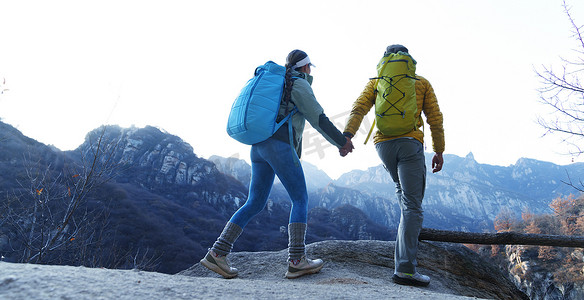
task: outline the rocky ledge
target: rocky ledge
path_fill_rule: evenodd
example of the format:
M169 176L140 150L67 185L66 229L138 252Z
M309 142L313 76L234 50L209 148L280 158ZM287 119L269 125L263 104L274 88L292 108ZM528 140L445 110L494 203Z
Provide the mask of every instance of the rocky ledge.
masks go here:
M230 254L230 260L240 271L238 278L227 280L201 266L198 262L188 269L173 275L135 270L111 270L98 268L23 264L0 262L0 299L7 299L153 299L370 299L491 299L528 299L494 266L481 259L478 255L464 247L456 244L421 242L419 254L419 271L430 276L433 280L428 287L422 288L396 285L392 282L394 242L360 240L356 241L324 241L307 245L307 256L325 259L325 265L320 273L291 280L285 279L287 250L272 252L238 252Z
M229 258L231 262L239 271L238 281L250 287L255 286L258 291L264 289L271 290L272 295L265 297L298 298L319 298L324 299L339 298L382 299L390 295L403 299L423 297L429 299L465 299L465 297L491 299L528 299L497 267L487 262L475 253L463 246L449 243L421 242L418 255L419 271L432 277L429 287L424 288L395 285L391 280L394 266L393 254L395 242L363 240L357 241L324 241L307 245L307 257L312 258L323 258L325 265L319 274L305 276L294 280L285 280L287 249L276 252L238 252L230 254ZM195 264L190 268L177 274L184 276L222 278L209 270L199 264ZM218 290L216 296L228 296ZM245 296L236 292L232 296ZM223 280L230 283L235 280Z

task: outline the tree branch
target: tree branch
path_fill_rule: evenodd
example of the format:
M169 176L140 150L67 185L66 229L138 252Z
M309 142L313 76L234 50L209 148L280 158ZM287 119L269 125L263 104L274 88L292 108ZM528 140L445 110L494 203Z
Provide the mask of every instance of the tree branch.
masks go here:
M580 236L547 235L539 234L525 234L514 232L488 233L478 233L462 232L423 228L419 236L419 240L459 243L490 245L528 245L547 246L584 248L584 237Z

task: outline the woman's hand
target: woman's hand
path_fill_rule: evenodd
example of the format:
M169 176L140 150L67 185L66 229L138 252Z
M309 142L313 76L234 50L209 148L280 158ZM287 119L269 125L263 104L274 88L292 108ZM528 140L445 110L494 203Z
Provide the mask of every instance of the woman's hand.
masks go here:
M353 151L354 147L350 138L346 136L345 137L347 142L345 144L342 148L339 148L339 152L342 157L344 157L349 153Z

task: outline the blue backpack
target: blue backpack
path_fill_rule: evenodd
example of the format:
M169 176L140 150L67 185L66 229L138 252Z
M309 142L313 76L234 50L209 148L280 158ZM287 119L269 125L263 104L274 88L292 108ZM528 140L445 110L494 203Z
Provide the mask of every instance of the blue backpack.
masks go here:
M227 129L229 136L242 143L252 145L264 141L270 137L297 111L296 107L284 118L277 123L277 119L284 89L286 68L268 60L268 62L256 68L253 78L248 81L241 91L239 96L235 100L233 104L228 118ZM288 130L292 130L291 125Z

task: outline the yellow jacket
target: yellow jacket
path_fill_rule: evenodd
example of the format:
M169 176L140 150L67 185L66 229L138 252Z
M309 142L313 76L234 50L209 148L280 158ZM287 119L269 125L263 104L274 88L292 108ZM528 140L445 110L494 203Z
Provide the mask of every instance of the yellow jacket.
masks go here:
M373 139L375 144L385 141L403 137L412 137L424 144L424 131L419 129L424 125L420 114L423 112L430 127L433 145L433 151L437 153L444 153L445 146L445 142L443 124L443 117L438 105L437 99L429 81L423 77L416 75L418 79L415 84L418 110L418 124L417 129L400 136L384 136L381 132L377 131ZM344 130L345 134L351 137L357 132L361 124L363 118L375 104L377 93L375 89L377 79L372 79L367 84L361 94L354 103L348 120Z

